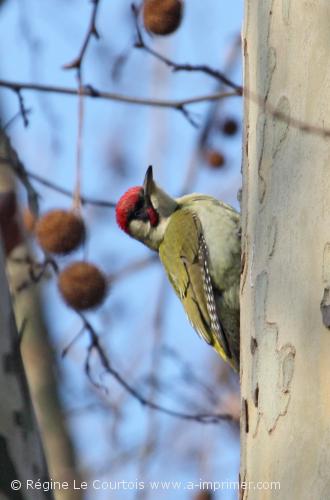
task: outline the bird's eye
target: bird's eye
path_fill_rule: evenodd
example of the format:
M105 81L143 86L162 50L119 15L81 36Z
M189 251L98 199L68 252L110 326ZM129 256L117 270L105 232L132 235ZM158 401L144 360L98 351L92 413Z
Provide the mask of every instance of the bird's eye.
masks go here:
M135 206L132 216L134 217L132 218L140 218L142 213L144 212L144 202L143 198L140 198Z

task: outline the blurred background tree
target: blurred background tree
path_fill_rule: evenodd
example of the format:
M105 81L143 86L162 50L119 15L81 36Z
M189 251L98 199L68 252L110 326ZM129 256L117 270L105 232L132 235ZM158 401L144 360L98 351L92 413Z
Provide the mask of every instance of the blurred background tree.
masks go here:
M208 193L239 208L237 193L241 185L240 170L241 159L240 40L241 1L225 7L212 0L187 2L177 27L171 35L159 36L143 27L143 16L127 2L36 0L3 3L0 25L5 41L1 46L0 89L2 127L12 143L0 165L15 175L19 208L3 230L3 240L7 239L17 218L21 236L8 252L8 266L18 326L25 325L22 349L44 438L52 477L87 480L124 481L192 481L194 490L151 491L149 487L115 491L116 498L193 498L197 495L200 481L237 481L239 464L239 411L238 378L193 331L152 253L120 232L115 223L113 204L129 186L141 184L147 166L152 163L157 180L173 196L194 191ZM27 209L42 215L53 209L80 210L86 229L85 243L73 254L53 257L43 251L34 236L34 221ZM107 279L108 293L101 307L83 315L66 306L59 293L57 275L72 262L82 260L95 264ZM238 491L215 492L214 498L236 498ZM109 498L114 493L108 488L97 492L97 498ZM94 498L96 491L88 488L85 498ZM42 333L35 345L36 332Z

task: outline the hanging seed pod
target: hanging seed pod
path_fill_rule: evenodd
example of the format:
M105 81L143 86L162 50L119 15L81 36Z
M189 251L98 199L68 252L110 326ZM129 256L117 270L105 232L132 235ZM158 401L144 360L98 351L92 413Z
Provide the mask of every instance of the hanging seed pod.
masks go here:
M59 290L64 300L68 306L76 310L84 310L93 308L99 306L103 301L106 295L107 289L107 282L103 273L93 264L81 261L76 261L69 265L59 274L58 281Z
M224 135L231 136L235 135L237 133L239 126L237 120L236 120L232 118L227 118L223 123L221 129Z
M210 149L211 150L206 151L205 156L205 158L209 166L216 169L222 167L225 163L225 158L223 154L219 151Z
M86 232L84 222L80 216L71 211L61 210L52 210L39 219L35 228L36 237L41 247L48 252L58 254L67 254L78 248L84 241Z
M183 7L182 0L144 0L143 9L143 20L145 28L152 33L158 35L168 35L176 31L181 23Z

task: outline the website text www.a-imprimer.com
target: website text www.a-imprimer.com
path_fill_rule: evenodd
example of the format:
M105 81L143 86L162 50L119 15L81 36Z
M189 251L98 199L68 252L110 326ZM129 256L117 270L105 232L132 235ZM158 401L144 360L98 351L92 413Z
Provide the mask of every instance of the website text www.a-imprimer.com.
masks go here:
M28 480L24 481L14 480L11 483L11 489L15 491L22 489L31 491L35 490L50 491L73 490L105 490L114 491L141 490L146 489L157 491L175 491L186 490L195 491L242 490L280 490L280 481L274 481L240 482L236 481L208 481L204 480L194 481L139 481L141 480L131 481L120 480L106 481L97 479L93 481L74 481L70 482L62 481L40 481Z

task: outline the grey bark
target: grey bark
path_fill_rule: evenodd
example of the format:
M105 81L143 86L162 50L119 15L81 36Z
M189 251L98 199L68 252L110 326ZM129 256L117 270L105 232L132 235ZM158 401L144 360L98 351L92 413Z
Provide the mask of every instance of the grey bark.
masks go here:
M35 481L49 479L44 459L37 426L34 416L27 383L20 354L19 339L15 324L5 270L5 261L0 241L0 333L1 337L0 348L0 381L1 393L0 416L0 490L1 498L16 499L30 498L37 499L45 498L43 491L34 491L29 494L25 491L25 486L28 479ZM12 490L11 483L14 479L22 482L22 490Z
M280 481L280 489L246 489L241 491L241 499L330 499L330 332L322 322L327 322L327 308L321 315L320 304L325 291L330 285L330 139L297 129L293 125L279 120L246 96L245 103L245 121L243 185L243 268L241 284L241 380L242 384L241 481ZM261 0L246 0L243 36L244 60L244 86L251 92L262 96L266 108L271 105L291 119L297 118L309 124L330 128L330 4L328 0Z

